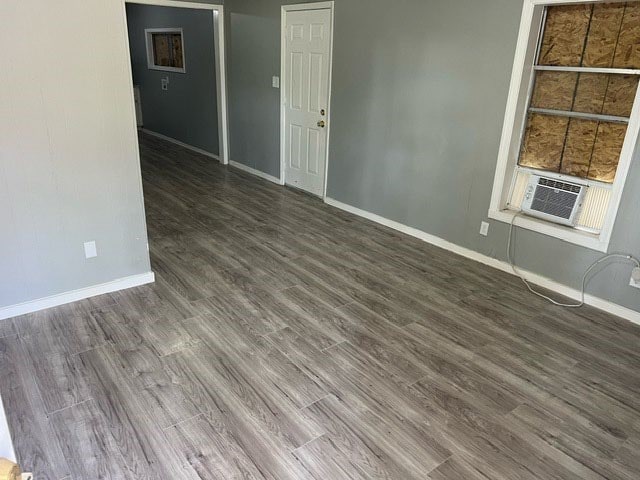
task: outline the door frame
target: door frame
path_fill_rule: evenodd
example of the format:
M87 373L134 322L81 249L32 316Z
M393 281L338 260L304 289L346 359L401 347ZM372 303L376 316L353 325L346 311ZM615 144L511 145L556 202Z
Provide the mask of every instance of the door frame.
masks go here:
M216 84L216 92L218 119L218 130L217 134L219 139L219 161L224 165L229 164L229 139L228 104L226 62L225 27L224 6L211 4L173 0L122 0L122 5L125 24L125 38L127 50L130 56L130 50L126 12L126 4L137 4L155 6L207 10L211 10L214 32L214 41ZM129 58L129 76L131 80L131 97L132 105L134 104L133 93L133 83L131 58Z
M329 161L329 148L332 110L331 106L334 34L335 15L334 0L309 3L285 5L281 5L281 53L280 58L281 62L280 83L280 185L286 185L285 124L285 94L287 90L286 65L285 59L286 47L286 17L287 13L292 11L315 10L321 10L328 9L330 13L331 35L329 51L329 61L327 107L326 151L323 193L322 197L324 200L327 196L328 173Z

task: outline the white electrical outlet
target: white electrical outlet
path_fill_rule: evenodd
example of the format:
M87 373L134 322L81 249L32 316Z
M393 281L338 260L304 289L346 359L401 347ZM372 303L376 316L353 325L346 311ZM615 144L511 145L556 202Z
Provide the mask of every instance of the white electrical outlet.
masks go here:
M91 241L89 242L85 242L84 245L85 255L87 259L96 257L98 256L97 251L96 243L95 241Z
M275 88L280 88L280 78L277 76L273 76L272 79L272 87Z
M481 225L480 231L480 235L487 237L488 235L490 224L487 222L482 222Z

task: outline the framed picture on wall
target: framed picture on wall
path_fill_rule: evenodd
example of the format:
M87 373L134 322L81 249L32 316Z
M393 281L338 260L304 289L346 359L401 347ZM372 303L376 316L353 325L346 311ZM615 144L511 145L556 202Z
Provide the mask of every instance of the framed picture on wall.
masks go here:
M185 68L184 47L183 32L182 28L154 28L152 29L145 29L146 44L148 64L149 69L182 73L186 72Z

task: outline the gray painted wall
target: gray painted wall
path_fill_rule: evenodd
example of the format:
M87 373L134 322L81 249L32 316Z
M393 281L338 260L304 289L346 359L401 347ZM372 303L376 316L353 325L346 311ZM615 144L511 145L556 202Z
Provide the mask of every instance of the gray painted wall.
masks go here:
M279 16L263 15L232 10L228 16L227 31L229 116L230 132L230 159L247 165L279 178L279 157L280 139L279 110L280 90L271 87L272 75L280 76ZM257 2L236 2L230 5L232 9L238 3L249 8Z
M87 0L72 2L25 2L21 0L3 0L0 4L1 42L13 45L3 56L5 68L0 69L0 176L0 308L91 286L150 271L132 96L123 6L119 1ZM85 260L83 242L96 240L98 257Z
M211 11L191 9L152 6L135 4L127 4L127 16L134 84L140 85L143 113L144 127L152 131L163 134L214 154L219 154L218 120L216 90L214 31ZM144 29L149 28L179 27L183 28L186 73L167 72L148 69ZM161 79L165 77L169 77L169 90L164 92L161 88Z
M405 224L492 257L504 260L508 226L493 221L487 239L477 234L488 210L522 6L520 0L398 0L392 3L380 0L336 0L331 137L328 184L328 197ZM224 5L230 15L231 29L229 51L231 158L275 176L279 176L279 91L271 87L271 76L280 73L280 8L281 0L227 0ZM516 262L522 267L577 289L585 268L601 254L532 232L518 231L516 237ZM630 174L609 250L640 255L640 168L636 158ZM631 267L616 265L607 268L588 284L588 292L635 310L640 310L640 291L628 287Z

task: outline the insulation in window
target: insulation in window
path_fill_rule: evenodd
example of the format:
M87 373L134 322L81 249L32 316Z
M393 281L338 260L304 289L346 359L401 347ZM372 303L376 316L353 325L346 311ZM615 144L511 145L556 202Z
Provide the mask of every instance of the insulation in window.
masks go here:
M617 41L625 11L625 3L608 3L604 4L594 5L582 63L582 66L606 68L612 66L616 50Z
M616 68L627 68L640 69L640 2L628 2L624 8L624 13L620 32L617 43L613 65Z
M519 163L520 166L591 179L607 183L613 182L626 133L627 125L608 122L601 122L564 117L538 114L531 114L528 121Z
M628 75L610 75L608 86L602 113L609 115L628 117L631 115L634 102L640 79L638 76Z
M156 34L153 34L153 46L154 64L158 66L177 68L184 68L183 57L182 35L178 33L160 33Z
M171 55L169 47L168 36L165 34L153 34L153 45L154 61L155 65L162 66L171 66Z
M586 4L554 6L548 8L544 33L538 63L547 66L577 66L607 68L623 68L640 69L640 2L594 4Z
M183 52L182 37L179 33L171 35L172 39L173 57L173 67L178 68L184 68L183 61Z
M562 153L569 119L565 117L536 114L530 114L520 157L520 165L522 166L550 171L558 172L560 168Z
M535 108L562 110L568 111L572 109L573 102L578 78L578 74L573 72L540 71L536 73L535 85L531 102L531 106Z
M580 66L582 60L586 38L591 17L592 5L588 4L548 7L545 29L540 52L539 64L551 66Z
M536 108L627 117L631 115L639 80L639 76L631 75L604 74L546 71L539 71L536 75L535 84L530 107Z
M571 119L567 133L561 164L560 173L584 178L588 176L590 164L598 128L598 122L578 119Z
M626 125L610 123L600 123L598 129L592 157L588 175L590 179L597 180L610 183L614 181L617 168L627 129Z
M581 73L579 78L575 96L575 101L572 110L579 112L597 114L602 113L609 80L609 76L607 75L588 73Z

